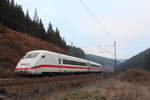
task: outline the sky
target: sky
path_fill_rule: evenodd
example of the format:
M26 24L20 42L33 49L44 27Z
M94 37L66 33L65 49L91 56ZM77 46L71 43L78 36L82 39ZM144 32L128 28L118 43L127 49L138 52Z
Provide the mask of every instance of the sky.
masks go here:
M114 49L113 44L115 40L117 44L116 46L117 50L117 59L127 59L131 57L148 48L149 48L150 44L150 0L82 0L90 10L97 18L102 25L98 24L97 22L89 13L84 7L79 0L15 0L15 2L22 5L24 11L29 10L30 16L34 15L35 8L37 8L38 14L43 21L45 28L47 28L49 22L51 22L55 29L57 26L60 31L61 36L65 38L67 44L73 43L73 45L81 48L87 53L93 54L106 57L113 58ZM112 52L110 53L104 51L106 51ZM105 30L104 32L103 27Z

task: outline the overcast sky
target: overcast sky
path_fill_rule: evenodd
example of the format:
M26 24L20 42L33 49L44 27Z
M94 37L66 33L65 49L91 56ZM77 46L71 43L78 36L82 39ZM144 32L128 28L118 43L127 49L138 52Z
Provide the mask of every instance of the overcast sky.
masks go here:
M150 47L150 42L150 0L82 0L86 5L95 15L103 25L105 29L108 33L104 32L102 28L95 20L87 11L83 6L80 1L81 0L15 0L17 3L22 5L24 10L24 11L29 10L31 16L33 16L35 8L37 8L38 14L43 21L45 27L47 28L49 22L51 22L55 28L58 27L62 36L63 36L68 44L72 43L76 46L81 47L87 53L94 54L107 57L112 57L110 58L114 57L106 52L105 54L101 48L102 46L105 50L113 52L113 48L111 47L103 47L105 45L112 45L114 40L117 42L117 58L121 59L125 59L129 58L142 51Z

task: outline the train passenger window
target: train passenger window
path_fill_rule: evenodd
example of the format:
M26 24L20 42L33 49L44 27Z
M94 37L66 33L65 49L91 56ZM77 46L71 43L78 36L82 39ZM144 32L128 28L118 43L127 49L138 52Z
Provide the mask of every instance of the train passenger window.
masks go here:
M63 64L75 65L86 66L87 66L87 63L81 62L76 61L68 60L63 59Z
M40 58L45 58L45 55L44 55Z

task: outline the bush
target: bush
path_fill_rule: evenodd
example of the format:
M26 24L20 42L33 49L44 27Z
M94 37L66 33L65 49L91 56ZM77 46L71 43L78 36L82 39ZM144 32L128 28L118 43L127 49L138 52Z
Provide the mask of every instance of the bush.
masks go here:
M6 94L6 89L4 88L0 88L0 94Z
M86 91L76 91L78 92L68 94L64 96L61 100L149 100L150 96L148 95L149 93L150 91L145 89L147 89L147 87L144 87L137 85L129 83L117 81L109 81L110 84L106 83L107 84L101 84L101 88L98 89L90 92ZM147 95L145 95L146 93Z
M5 30L4 32L5 28L1 25L0 26L0 33L5 33Z

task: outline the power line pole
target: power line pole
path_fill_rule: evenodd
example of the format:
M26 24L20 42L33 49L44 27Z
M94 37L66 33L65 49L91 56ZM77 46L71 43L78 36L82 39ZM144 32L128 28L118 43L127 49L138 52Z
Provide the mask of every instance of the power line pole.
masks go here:
M114 41L114 71L116 74L116 66L117 68L116 64L117 66L116 61L116 41Z
M117 54L116 47L116 42L115 40L113 45L106 45L103 47L113 47L114 49L113 53L100 47L99 45L98 48L102 48L101 49L105 51L103 52L109 53L107 54L113 55L114 59L114 71L116 74L117 70L117 56L116 52ZM113 66L112 65L112 67L113 67Z

